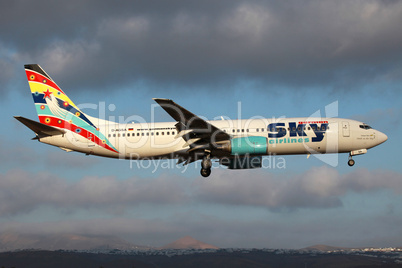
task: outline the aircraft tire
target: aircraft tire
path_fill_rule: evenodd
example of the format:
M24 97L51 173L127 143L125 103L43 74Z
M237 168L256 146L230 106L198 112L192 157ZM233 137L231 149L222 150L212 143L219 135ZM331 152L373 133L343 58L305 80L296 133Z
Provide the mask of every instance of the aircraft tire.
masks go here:
M355 162L353 159L349 159L348 161L348 165L351 166L352 166L356 163Z
M210 169L212 167L212 163L210 158L209 155L207 156L205 156L202 161L201 163L202 169Z
M203 177L208 177L211 173L211 169L210 168L206 169L202 168L200 172Z

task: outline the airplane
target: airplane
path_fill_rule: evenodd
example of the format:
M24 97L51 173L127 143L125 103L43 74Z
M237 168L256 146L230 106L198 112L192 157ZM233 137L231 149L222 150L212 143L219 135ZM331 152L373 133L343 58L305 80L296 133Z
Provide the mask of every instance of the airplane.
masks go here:
M174 122L131 123L118 123L90 116L81 111L45 71L38 64L26 64L25 71L40 122L20 116L14 116L17 120L32 130L36 135L35 139L43 143L58 147L68 152L74 151L97 156L135 160L152 159L178 159L177 164L186 164L201 160L201 175L206 178L211 174L212 160L218 161L219 164L235 170L241 169L262 168L262 156L275 155L312 154L339 153L349 153L348 165L352 167L355 163L352 156L365 154L367 150L386 141L386 135L364 123L355 120L339 118L312 118L308 117L271 119L261 118L232 120L228 119L216 120L206 120L196 115L169 99L153 98L174 120Z

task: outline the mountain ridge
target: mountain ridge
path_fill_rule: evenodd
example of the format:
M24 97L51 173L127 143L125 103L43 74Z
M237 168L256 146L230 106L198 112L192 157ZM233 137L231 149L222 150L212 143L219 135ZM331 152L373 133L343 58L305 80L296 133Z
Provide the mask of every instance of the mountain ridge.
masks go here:
M9 251L21 249L31 249L54 250L83 250L106 249L110 248L113 249L127 250L132 249L148 249L150 248L133 244L115 236L102 235L93 235L95 236L76 234L71 234L67 233L63 234L28 234L9 232L0 233L0 251Z
M193 238L194 237L189 236L185 236L173 242L159 248L160 249L219 249L219 248L213 245L202 242Z
M122 250L154 250L177 249L219 249L219 247L197 240L190 236L183 237L173 242L160 247L145 246L132 243L113 235L89 235L65 233L63 234L39 234L8 232L0 233L0 252L19 250L85 250L98 250L102 251L115 249ZM346 250L372 248L370 247L344 247L332 246L320 244L314 245L299 249L301 251L320 251L324 252ZM399 249L402 249L402 247L395 247Z

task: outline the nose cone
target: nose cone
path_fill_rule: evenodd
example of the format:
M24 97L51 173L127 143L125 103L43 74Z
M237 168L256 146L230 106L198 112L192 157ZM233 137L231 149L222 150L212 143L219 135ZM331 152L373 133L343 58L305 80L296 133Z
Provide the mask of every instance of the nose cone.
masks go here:
M380 144L386 141L387 141L388 138L386 134L383 133L378 131L378 133L376 135L377 141L378 139L378 144Z

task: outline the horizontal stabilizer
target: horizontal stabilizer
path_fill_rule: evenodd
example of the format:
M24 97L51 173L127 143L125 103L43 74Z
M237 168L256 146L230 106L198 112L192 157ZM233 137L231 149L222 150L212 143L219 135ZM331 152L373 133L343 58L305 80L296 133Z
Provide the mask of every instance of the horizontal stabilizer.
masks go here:
M14 116L15 120L16 119L29 128L38 135L51 136L57 135L61 135L65 133L65 131L61 129L46 125L20 116Z

